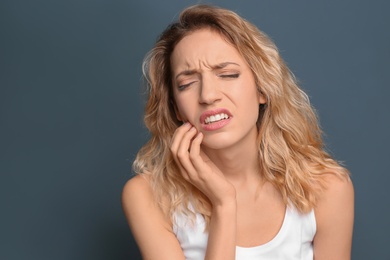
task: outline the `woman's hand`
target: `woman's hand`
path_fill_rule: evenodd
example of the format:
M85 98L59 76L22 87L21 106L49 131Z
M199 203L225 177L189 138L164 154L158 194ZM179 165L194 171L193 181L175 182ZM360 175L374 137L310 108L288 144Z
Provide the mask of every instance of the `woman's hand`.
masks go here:
M175 131L171 144L171 150L173 157L177 164L184 179L191 183L207 196L211 202L213 206L223 206L228 203L235 202L236 200L236 192L234 186L229 182L228 182L223 174L201 149L201 145L203 138L203 134L197 131L196 128L187 122L181 126Z
M201 145L203 138L203 134L199 132L190 123L185 123L176 130L172 139L171 147L171 151L176 162L184 179L191 183L208 197L213 207L209 230L209 235L205 259L235 259L237 214L236 201L236 191L233 185L227 180L223 174L201 149Z

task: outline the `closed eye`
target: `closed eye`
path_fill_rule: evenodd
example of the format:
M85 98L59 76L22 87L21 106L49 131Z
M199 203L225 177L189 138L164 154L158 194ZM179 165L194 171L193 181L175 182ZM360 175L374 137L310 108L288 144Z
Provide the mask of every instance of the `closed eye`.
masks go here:
M192 84L196 82L197 81L194 81L183 85L179 85L178 88L179 91L183 90L190 86Z
M237 78L241 75L238 73L234 74L226 74L218 75L222 78Z

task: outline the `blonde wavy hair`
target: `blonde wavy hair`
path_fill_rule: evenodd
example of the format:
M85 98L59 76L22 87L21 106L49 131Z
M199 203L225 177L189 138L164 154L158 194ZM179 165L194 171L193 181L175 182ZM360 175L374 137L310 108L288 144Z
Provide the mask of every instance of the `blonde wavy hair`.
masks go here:
M261 106L258 121L258 154L262 169L261 174L281 192L286 205L291 204L303 213L310 211L316 204L320 193L325 187L324 173L332 173L347 178L349 173L324 150L321 130L314 110L311 106L308 97L299 87L296 80L280 56L276 46L267 36L253 25L232 11L208 5L195 5L184 10L180 15L178 22L172 23L159 37L154 47L145 58L143 69L148 89L148 99L146 104L144 121L151 134L150 140L141 148L132 166L136 173L147 175L151 182L156 200L169 218L176 212L191 214L187 203L191 203L195 211L202 214L209 224L211 212L211 205L208 199L192 185L183 179L173 159L169 147L174 132L181 123L176 119L172 91L170 57L177 43L185 36L196 30L208 28L217 32L235 47L244 58L253 72L259 90L267 99L267 103Z

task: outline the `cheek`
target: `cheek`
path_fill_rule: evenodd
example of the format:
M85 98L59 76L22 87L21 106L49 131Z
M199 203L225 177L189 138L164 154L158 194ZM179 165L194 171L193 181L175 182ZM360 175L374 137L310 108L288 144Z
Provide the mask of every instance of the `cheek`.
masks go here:
M259 107L260 105L258 97L254 91L251 95L248 95L243 98L241 103L244 107L244 108L247 118L253 119L253 120L257 121L259 112Z
M181 121L187 121L193 124L193 119L195 112L195 111L192 104L189 102L183 102L179 100L176 104L177 104L177 114L181 119Z

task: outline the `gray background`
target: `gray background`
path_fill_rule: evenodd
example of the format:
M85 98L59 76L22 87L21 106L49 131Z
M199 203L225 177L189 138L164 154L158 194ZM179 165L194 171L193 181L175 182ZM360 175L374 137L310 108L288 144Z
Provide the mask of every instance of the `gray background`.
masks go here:
M3 0L0 4L0 201L0 259L136 259L140 257L121 210L120 195L123 185L131 176L130 166L136 152L149 136L142 123L143 102L141 83L141 63L145 54L152 46L157 36L177 15L181 9L198 1L161 1L65 0L61 1L49 0ZM390 259L388 245L390 228L388 151L390 146L389 91L390 30L389 1L221 1L211 2L234 10L258 26L274 39L283 56L306 90L319 113L327 145L337 159L345 162L352 173L356 196L356 213L353 246L353 259Z

